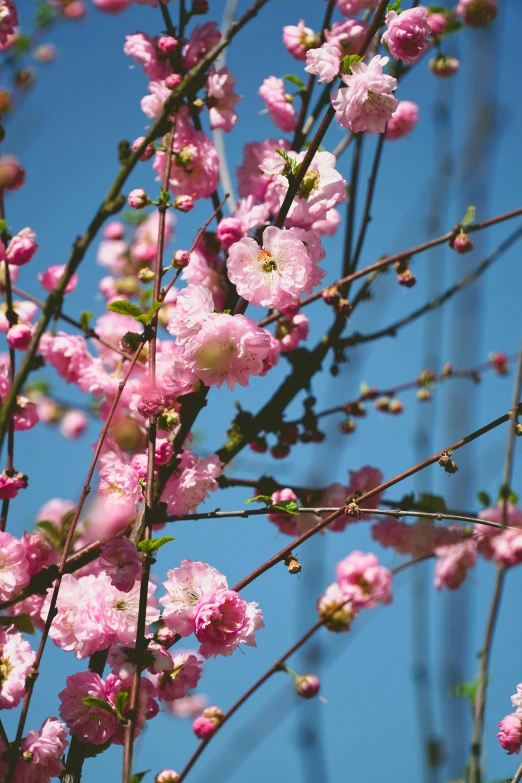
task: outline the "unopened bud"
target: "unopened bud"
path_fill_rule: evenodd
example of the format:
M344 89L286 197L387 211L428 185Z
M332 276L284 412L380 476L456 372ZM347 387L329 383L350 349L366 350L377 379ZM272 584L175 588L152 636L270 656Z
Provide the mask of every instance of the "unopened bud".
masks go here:
M176 197L173 203L173 207L178 210L182 212L187 212L191 211L194 207L194 201L192 197L188 195L183 195Z
M508 358L505 353L501 352L497 352L490 355L489 360L492 366L496 373L500 375L508 375Z
M381 396L376 399L374 403L374 407L381 412L389 412L390 404L390 398L386 396Z
M145 148L142 153L140 157L140 161L146 161L153 157L155 153L154 143L149 143ZM132 150L135 151L139 148L145 139L145 137L139 137L133 142L132 146Z
M277 443L271 450L271 454L273 458L278 459L283 459L287 457L290 452L290 445L282 443Z
M310 699L316 696L320 689L320 682L317 676L313 674L309 674L301 676L297 676L295 680L295 687L298 695L306 699Z
M355 431L356 427L356 423L352 419L348 418L341 422L338 426L339 431L344 434L349 434Z
M431 400L432 398L432 394L430 390L424 387L421 387L417 392L417 399L422 402Z
M161 53L167 56L175 52L178 47L179 43L177 39L172 36L163 36L158 39L157 46Z
M161 644L164 648L169 649L176 642L177 636L173 630L168 627L169 626L164 625L159 628L156 632L154 636L155 641L159 644Z
M141 209L145 207L151 203L146 193L143 189L135 189L129 193L127 200L130 207L134 209Z
M198 738L204 739L214 733L224 719L224 713L217 707L209 707L204 710L202 715L195 719L192 725L193 730Z
M449 241L449 246L457 252L457 253L462 254L466 253L472 250L474 246L473 242L467 233L462 229L461 229L455 237Z
M342 297L341 296L335 305L335 309L337 313L344 315L346 318L350 314L352 310L352 306L348 300Z
M143 283L148 283L152 282L155 278L155 272L148 267L144 267L138 271L138 276L139 280Z
M455 57L447 56L441 54L429 60L429 70L435 75L441 77L451 77L459 70L460 64L459 60Z
M339 298L339 293L337 285L334 285L330 287L323 290L321 295L324 302L329 305L335 305Z
M403 412L404 408L404 404L398 399L394 398L395 399L390 400L388 407L388 412L394 415L397 415Z
M168 89L173 90L177 88L181 82L182 78L180 74L169 74L165 80L165 85Z
M441 375L444 377L448 377L452 375L453 373L453 368L452 363L449 362L445 363L442 369Z
M179 783L180 777L175 771L171 770L162 770L156 775L155 779L155 783Z
M519 437L522 436L522 424L518 422L517 422L515 426L515 435Z
M264 453L268 450L268 445L265 437L259 436L252 441L249 445L250 449L256 453Z
M177 269L182 269L187 267L190 261L190 255L188 251L180 250L176 250L173 256L172 262L172 266Z

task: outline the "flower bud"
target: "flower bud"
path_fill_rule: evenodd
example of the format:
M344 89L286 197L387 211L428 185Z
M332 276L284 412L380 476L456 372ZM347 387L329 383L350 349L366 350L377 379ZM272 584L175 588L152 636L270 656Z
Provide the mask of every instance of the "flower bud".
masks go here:
M150 200L146 193L143 189L134 189L129 193L128 198L128 203L131 208L136 209L141 209L145 207L150 204Z
M466 25L477 28L487 26L497 17L497 0L460 0L455 10L457 14L461 16Z
M138 271L138 276L139 280L143 283L151 283L155 278L155 272L149 267L144 267Z
M56 47L52 44L42 44L37 47L33 50L32 54L35 60L41 64L48 64L54 62L56 58L57 52Z
M339 431L344 434L349 434L355 431L356 427L356 423L352 420L354 419L347 418L338 425Z
M259 436L252 441L249 445L250 449L256 453L264 453L268 450L268 445L265 437Z
M157 774L155 778L155 783L179 783L180 777L175 771L171 770L163 770Z
M178 40L172 36L163 36L158 39L157 46L160 52L166 56L173 54L179 46Z
M0 189L17 190L25 183L25 171L20 164L16 157L9 155L0 156Z
M413 287L416 283L416 276L412 273L410 269L407 269L406 271L397 275L397 282L405 287L409 288Z
M180 74L169 74L165 80L165 85L168 89L173 90L177 88L181 82L182 78Z
M160 413L157 420L157 427L162 431L171 431L175 429L180 423L180 417L178 412L173 409L169 409Z
M449 474L453 474L458 471L458 467L456 463L451 459L449 454L444 452L439 459L439 465L444 468L445 471Z
M192 197L188 195L184 195L176 197L173 203L173 207L178 210L185 213L191 211L194 207L194 201Z
M344 297L340 297L337 302L334 306L337 313L344 315L346 318L350 314L352 310L352 306L348 300Z
M316 696L320 689L320 682L316 675L311 674L301 676L297 676L295 680L295 687L298 695L306 699L310 699Z
M522 436L522 424L519 422L517 422L515 426L515 435L518 437Z
M441 77L451 77L457 72L460 66L459 60L455 57L447 56L441 54L429 60L429 70L435 75Z
M154 145L151 141L145 148L140 157L140 161L146 161L153 157L155 150ZM132 145L132 150L135 151L139 148L145 139L146 138L142 136L137 138Z
M9 346L14 349L22 351L25 351L31 342L32 334L32 329L30 325L22 323L16 323L7 331L6 338Z
M169 649L176 642L177 636L173 630L168 627L169 626L164 625L159 628L156 632L154 637L156 642L162 645L165 649Z
M195 719L192 725L193 730L198 738L203 739L213 734L222 722L224 718L223 712L217 707L209 707L204 710L201 716Z
M35 242L36 234L29 228L24 228L16 235L11 240L6 251L6 259L10 265L20 266L30 262L39 245Z
M431 34L434 36L439 36L443 33L446 28L447 24L447 18L445 14L441 12L434 12L428 14L427 19L428 24L430 27Z
M125 230L124 224L119 221L112 221L106 225L104 229L103 234L106 239L116 240L120 239L124 236Z
M173 256L172 262L172 266L177 269L182 269L187 267L190 261L190 255L188 251L180 250L176 250Z
M335 284L323 290L321 295L325 303L329 305L335 305L339 299L339 293L338 288Z
M505 353L501 352L496 352L490 355L489 360L491 365L496 373L500 375L508 375L508 358Z
M452 375L453 373L453 367L451 363L450 362L446 362L443 367L441 374L444 377L448 377Z
M388 407L388 412L394 415L397 415L403 412L404 408L404 404L398 399L395 398L390 400Z
M139 414L145 418L151 418L164 410L165 406L165 400L162 394L157 390L153 390L143 395L137 404L137 410Z
M207 0L193 0L192 7L191 11L193 15L203 15L209 12L209 4Z
M449 246L457 252L457 253L462 254L466 253L472 250L474 246L473 242L467 233L462 229L457 234L453 239L449 241Z
M430 390L424 387L421 387L417 392L417 399L422 402L431 400L432 398L432 394Z
M274 459L283 459L287 457L290 453L290 449L289 445L281 443L277 443L271 450L271 454Z
M228 249L232 245L240 240L244 235L241 222L239 219L232 217L224 217L219 223L216 234L222 248Z

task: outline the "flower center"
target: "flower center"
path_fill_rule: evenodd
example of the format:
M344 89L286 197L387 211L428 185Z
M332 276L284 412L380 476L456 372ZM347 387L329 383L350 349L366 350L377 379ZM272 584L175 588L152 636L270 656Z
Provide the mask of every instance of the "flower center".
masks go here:
M191 170L195 155L195 151L193 145L187 145L177 152L175 156L177 164L186 170Z
M0 689L3 684L7 679L12 669L12 666L7 658L0 658Z
M317 189L319 185L320 176L319 172L315 170L310 170L312 171L308 171L300 185L298 191L298 195L305 198L309 197L313 191Z
M258 259L261 264L262 270L267 273L270 273L277 270L277 264L273 256L267 251L262 251L259 255Z

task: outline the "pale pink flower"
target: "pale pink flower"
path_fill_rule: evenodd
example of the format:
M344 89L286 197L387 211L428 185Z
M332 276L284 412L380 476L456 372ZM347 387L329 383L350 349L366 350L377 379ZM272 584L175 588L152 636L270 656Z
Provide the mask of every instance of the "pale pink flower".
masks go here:
M242 97L234 92L236 78L230 74L227 67L223 67L218 71L212 71L209 75L207 85L207 104L209 108L210 129L221 129L227 132L231 131L238 118L234 108Z
M208 198L217 186L219 174L219 160L214 145L202 131L193 131L190 133L176 134L173 141L174 152L169 183L170 190L177 196L190 195L195 199ZM163 179L165 168L165 153L159 150L155 156L153 167L159 179Z
M276 149L288 150L290 146L289 142L284 139L273 139L269 138L262 142L253 142L245 144L243 150L243 163L235 169L238 181L238 191L240 196L245 198L252 195L256 200L262 201L265 196L267 188L270 182L270 178L266 177L259 169L260 164Z
M352 63L351 67L352 73L342 76L342 80L348 86L337 90L332 93L332 104L342 125L356 132L367 131L378 134L384 132L387 121L391 118L398 105L398 100L391 94L397 87L397 79L383 73L382 69L390 59L376 54L368 64L361 62Z
M182 342L198 332L202 324L214 310L214 302L211 292L202 285L190 284L180 291L175 303L170 310L170 318L166 328L170 333L177 336L178 342Z
M430 45L428 38L431 32L430 26L426 14L426 9L421 6L404 10L399 14L395 11L389 11L386 15L387 31L383 34L381 42L387 44L391 55L396 60L402 60L409 63L415 62Z
M353 18L350 18L333 24L330 29L325 31L326 42L332 47L337 49L341 58L349 54L357 54L366 34L368 27L367 23Z
M108 467L102 471L100 479L99 493L103 496L109 504L120 504L132 506L142 497L142 489L137 476L130 466L120 463Z
M499 731L497 735L501 746L509 755L519 753L522 745L522 714L520 710L506 716L499 722Z
M221 38L221 34L217 28L217 23L212 21L196 27L192 32L189 42L185 45L182 51L183 65L186 70L193 68L201 59L206 54L217 45Z
M412 526L393 517L383 517L372 526L371 531L372 539L386 548L390 547L400 554L404 555L411 554L411 540Z
M59 555L58 551L43 534L37 533L30 534L24 531L22 541L28 563L29 572L31 576L37 573L43 568L53 564L57 562Z
M54 367L60 376L68 382L77 382L79 376L87 365L92 362L92 358L88 352L86 341L83 337L76 335L70 335L64 332L59 332L55 335L46 332L42 337L39 344L39 351L43 356L48 364Z
M42 287L48 291L54 291L62 279L66 270L66 264L62 265L55 265L50 267L42 273L38 273L37 277ZM79 279L78 275L76 273L71 276L64 289L64 293L67 294L75 290Z
M136 582L141 578L143 556L132 542L127 538L123 537L106 541L102 546L99 561L101 567L110 578L111 584L119 590L126 593L133 589Z
M290 318L281 319L277 322L276 331L276 337L279 343L279 349L281 353L285 353L293 351L298 347L301 342L307 339L309 331L309 319L302 313L298 313Z
M180 652L175 654L172 660L172 667L164 671L158 678L156 684L159 699L163 701L171 701L185 697L187 692L195 688L201 676L203 659L197 654L186 652Z
M496 17L498 11L497 4L498 0L459 0L454 12L463 18L465 24L474 27L481 27L489 25Z
M113 673L118 677L124 679L132 676L134 668L134 663L136 656L135 651L135 647L130 647L119 645L114 645L109 649L108 661ZM148 644L143 656L143 667L153 674L162 674L163 672L172 670L174 664L170 653L161 645L148 640Z
M0 532L0 601L5 602L20 593L22 589L28 585L30 578L30 570L23 543L17 538L5 532Z
M483 525L476 525L473 531L473 535L477 543L478 552L484 557L489 560L493 559L494 555L494 549L493 545L495 537L504 536L508 531ZM496 507L481 510L478 514L478 518L493 522L502 525L504 521L504 506L501 501ZM506 513L505 524L510 527L522 527L522 512L514 505L509 502L506 506ZM498 551L502 551L502 554L507 552L510 544L509 540L501 543ZM512 544L516 544L515 539Z
M230 280L236 286L238 294L253 304L268 307L281 307L297 300L302 293L308 293L312 290L311 279L312 268L306 246L292 232L269 225L263 232L263 245L261 249L254 239L246 237L230 247L227 265Z
M22 323L17 323L10 327L6 335L7 342L10 347L17 350L25 351L31 342L33 331L32 327L30 325Z
M158 715L159 707L155 700L156 692L155 686L148 678L142 677L140 680L140 686L135 737L139 734L146 721ZM130 696L132 685L132 677L121 679L111 672L106 679L107 699L111 705L115 706L115 700L118 694L125 691ZM115 744L124 745L125 731L123 726L119 725L111 741ZM130 707L127 700L127 706L124 711L124 715L128 717Z
M160 604L164 607L162 614L163 619L167 626L183 637L189 636L195 630L195 619L196 607L200 598L206 595L210 595L219 590L228 589L228 584L225 576L212 567L202 562L196 562L189 560L183 560L179 568L172 569L167 574L167 581L163 582L167 594L159 600Z
M149 94L142 98L140 104L141 109L148 118L153 119L157 119L160 115L163 109L163 105L170 95L171 91L162 80L155 79L149 82L148 87Z
M263 363L271 347L270 334L243 315L211 314L202 325L200 331L189 339L185 345L185 359L197 377L206 385L220 387L224 381L232 391L237 383L242 386L247 386L251 375L260 375L264 368Z
M182 516L195 510L206 498L209 492L214 491L218 488L217 478L222 474L223 463L214 455L201 459L190 453L185 451L178 467L178 472L173 473L166 483L162 496L162 501L166 503L168 513L177 516Z
M157 361L157 375L156 380L158 389L169 399L174 400L180 395L191 392L197 381L195 374L189 367L184 355L183 347L171 341L168 352L159 354Z
M265 104L270 118L275 124L279 128L285 133L291 132L295 129L297 122L297 115L293 103L293 97L285 93L284 80L271 76L264 80L258 92Z
M517 684L516 689L517 687L517 693L512 696L511 697L511 701L513 705L519 709L522 709L522 682L521 684Z
M444 13L440 12L428 12L427 20L430 27L430 31L433 36L438 36L442 34L445 30L447 26L448 22L448 18Z
M166 706L169 713L175 717L189 719L196 717L208 703L208 697L202 694L192 694L171 702L166 702Z
M379 564L377 557L371 553L365 554L359 551L354 551L336 565L336 579L343 593L350 598L356 608L372 608L378 603L389 604L392 599L391 591L392 575L390 571Z
M58 527L62 525L64 518L74 510L75 504L71 501L58 498L53 498L45 503L40 509L36 517L36 522L46 521L50 521Z
M291 55L298 61L304 61L308 50L315 45L317 41L317 37L312 29L305 26L304 20L300 20L297 26L293 25L288 25L283 28L283 43Z
M160 80L165 79L170 69L169 64L165 61L159 59L155 40L141 31L131 35L127 35L125 39L124 49L124 53L141 65L145 74L152 80Z
M395 140L403 137L411 133L419 119L419 110L417 104L410 101L400 101L397 108L388 122L386 126L385 135L385 139Z
M19 704L24 695L26 678L35 661L36 655L29 644L20 633L8 633L0 627L0 709L12 709Z
M28 615L32 622L34 627L42 630L44 626L44 623L41 618L41 610L44 600L44 596L39 594L34 594L21 601L17 601L14 605L5 610L5 614L9 616L19 616L23 614Z
M110 238L101 241L98 246L96 259L98 264L109 269L112 273L117 273L121 271L125 263L125 255L128 251L128 245L122 238Z
M15 431L25 431L33 428L39 422L39 418L36 405L29 401L26 397L18 396L16 402L16 409L13 418Z
M108 574L102 573L97 576L93 586L102 616L102 625L110 636L113 643L118 642L125 645L135 642L137 628L140 592L140 581L135 582L131 589L125 592L120 591L113 586ZM149 581L148 588L148 596L146 614L146 626L158 620L160 615L157 605L159 601L153 596L157 586Z
M256 204L253 195L239 200L237 208L230 219L236 221L240 221L242 234L233 241L237 241L240 238L249 234L254 229L266 225L270 214L269 206L264 203L260 204ZM219 237L219 225L218 227L218 239ZM233 243L231 241L226 247Z
M357 471L349 471L349 477L348 494L357 493L365 494L383 483L384 477L382 473L379 469L368 466L365 466ZM381 492L368 499L363 501L363 507L371 509L378 507L384 494ZM360 519L371 519L371 515L363 514Z
M64 414L60 424L60 431L65 438L70 439L75 439L79 437L87 430L88 424L88 416L84 411L73 409L71 409Z
M106 239L113 240L118 240L122 239L125 233L125 227L123 223L115 220L110 222L106 224L103 231L103 235Z
M28 764L25 760L18 763L23 766L23 783L47 783L51 778L59 776L64 771L64 767L61 760L69 743L66 737L66 726L55 718L47 718L39 731L33 730L29 732L22 743L21 748L23 754L31 754L31 760Z
M502 532L498 535L493 536L489 538L493 561L498 565L502 565L507 567L516 565L522 562L522 529L518 531L509 529Z
M15 4L12 0L0 0L0 43L5 44L10 36L13 35L18 24L18 16Z
M341 222L341 217L337 209L330 209L323 219L317 220L311 225L311 230L314 234L319 235L333 236Z
M96 745L102 745L112 738L118 726L118 719L116 715L96 707L88 707L83 702L83 698L89 696L98 698L106 701L108 694L106 685L99 675L90 671L85 671L68 676L66 682L66 688L58 694L61 704L59 712L61 717L65 722L72 736L77 737L80 741Z
M18 318L18 322L24 324L30 324L36 313L38 307L31 302L25 301L15 301L13 304L13 308ZM7 333L11 327L6 316L7 308L5 304L0 311L0 332Z
M255 631L264 627L261 610L257 608L258 604L254 602L246 602L237 592L223 588L208 596L202 596L196 606L194 621L196 638L201 642L200 653L206 658L222 655L230 655L241 643L250 646L256 646Z
M435 551L437 558L435 569L435 586L439 591L444 586L452 590L458 589L465 579L467 575L467 571L475 566L476 561L477 549L476 541L472 538L446 546L439 547Z
M326 82L331 83L339 73L340 69L340 53L338 48L334 45L325 42L321 47L310 49L306 52L306 66L304 70L309 73L320 77L318 81L319 84Z
M36 240L36 234L32 229L27 227L18 232L11 240L6 251L6 256L7 260L10 265L19 266L26 264L32 259L38 247Z

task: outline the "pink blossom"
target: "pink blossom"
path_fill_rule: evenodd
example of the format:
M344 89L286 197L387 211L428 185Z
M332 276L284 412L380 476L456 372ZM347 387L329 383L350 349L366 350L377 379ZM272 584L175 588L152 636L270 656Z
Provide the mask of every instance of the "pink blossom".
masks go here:
M30 570L23 543L17 538L5 532L0 532L0 601L5 602L20 593L22 589L28 585L30 578Z
M261 610L257 609L257 603L252 602L246 603L238 593L227 589L221 589L208 596L202 596L197 603L194 617L196 638L201 642L200 652L205 658L214 657L218 655L230 655L241 644L256 646L255 637L255 631L264 627Z
M211 314L202 325L198 333L191 337L185 345L185 358L189 366L200 380L207 385L220 387L224 381L232 391L237 383L242 386L247 386L251 375L260 375L264 368L263 363L271 347L271 341L267 332L244 315Z
M153 157L155 153L155 148L153 143L149 143L144 149L140 157L140 161L146 161ZM145 140L145 137L141 136L134 140L132 144L132 149L134 152L137 151ZM123 231L120 236L109 237L107 238L120 239L123 235ZM104 235L107 236L107 235L104 231Z
M42 44L36 47L32 53L33 56L36 61L42 64L47 64L51 63L55 61L57 56L57 48L52 44Z
M315 45L317 41L317 37L312 29L306 27L304 20L300 20L297 26L293 25L288 25L283 28L283 43L291 55L298 61L304 61L308 50Z
M25 489L27 486L27 477L22 474L16 474L13 476L7 475L5 469L0 475L0 499L12 499L16 497L20 489ZM0 556L0 570L1 568L1 558Z
M368 466L365 466L358 471L349 471L349 479L348 494L357 493L364 494L374 489L383 483L384 477L382 473L379 469ZM363 501L363 507L371 509L378 507L384 494L381 492L368 499ZM370 519L372 515L361 515L361 519Z
M93 360L88 352L87 345L83 337L75 335L70 335L64 332L59 332L55 335L46 332L42 337L39 344L39 352L45 357L46 362L55 368L60 376L68 382L76 382L84 369Z
M108 467L102 471L100 479L99 493L104 496L109 504L115 504L134 505L142 496L142 490L137 477L135 473L130 466L120 463Z
M22 540L26 556L28 562L29 572L31 576L37 573L43 568L53 564L57 562L59 555L58 551L54 545L42 534L38 533L30 534L24 532Z
M320 77L318 81L319 84L326 82L330 83L339 74L340 68L340 62L339 49L334 45L326 43L319 48L309 49L306 53L306 66L304 70L309 73Z
M111 238L110 239L102 240L98 246L96 259L98 264L109 269L114 273L121 271L125 263L125 255L128 251L128 245L122 238Z
M240 196L244 198L252 196L257 200L263 200L265 196L267 188L270 182L270 178L266 177L259 169L259 165L266 159L268 155L276 149L288 150L290 146L289 142L284 139L267 139L262 142L253 142L245 144L243 150L243 161L241 165L237 167L236 172L238 180L238 191Z
M136 659L135 647L128 647L120 645L114 645L109 649L108 661L113 673L118 677L124 679L132 676L134 669L134 663ZM148 640L148 644L143 656L143 667L153 674L162 674L163 672L172 670L173 666L173 662L172 658L166 649L161 645Z
M50 521L58 527L62 525L64 518L74 510L75 504L71 501L58 498L53 498L44 504L39 511L36 517L37 522L46 521Z
M110 221L105 227L103 232L103 236L107 239L112 240L121 240L125 233L125 228L124 224L119 221Z
M88 707L83 702L84 698L90 696L106 701L108 693L106 685L99 675L90 671L85 671L68 676L66 680L66 688L58 694L61 704L59 712L61 717L65 722L72 736L76 737L81 741L96 745L102 745L112 738L118 726L118 719L116 715L96 707Z
M140 587L140 582L135 582L131 589L123 592L113 586L113 575L102 573L97 576L93 585L95 597L101 609L103 620L103 627L111 637L111 641L127 645L134 642L136 637L139 607ZM146 615L146 626L158 620L160 615L157 606L158 602L154 595L157 586L149 581Z
M343 593L350 598L356 608L362 607L369 608L373 607L378 603L389 604L392 599L391 591L392 575L390 571L380 565L376 556L371 553L365 554L359 551L354 551L336 565L336 579Z
M293 97L285 92L284 84L283 80L273 76L270 76L264 80L258 92L265 104L270 118L275 124L279 128L286 133L291 132L295 129L297 122L297 115L293 105Z
M205 563L188 560L183 560L179 568L172 569L167 574L167 581L163 582L167 594L159 600L164 609L162 615L163 619L167 626L183 637L189 636L195 630L195 619L196 607L200 598L206 595L212 595L215 591L229 588L224 575Z
M12 709L19 704L24 695L26 678L35 661L36 655L31 649L29 642L24 639L20 633L8 633L0 627L0 709Z
M216 235L222 247L226 249L239 240L244 236L243 226L239 219L232 217L225 217L219 222Z
M346 596L336 581L328 586L324 594L320 596L317 602L317 609L319 617L325 621L325 627L329 630L337 633L346 632L350 629L351 624L356 615L356 610L351 600L346 598Z
M13 35L18 24L18 16L15 4L12 0L1 0L0 5L0 43L5 44L10 36Z
M277 323L276 332L276 336L279 342L279 350L283 353L291 352L297 348L301 342L307 339L309 331L309 320L302 312L289 318L280 319Z
M6 338L9 346L14 349L22 351L25 351L29 345L31 341L33 330L30 325L22 323L17 323L11 327L7 333Z
M29 732L22 743L21 748L23 754L31 754L31 760L25 769L24 783L46 783L52 778L60 775L64 769L61 759L69 743L67 739L65 726L55 718L47 718L39 731L33 730ZM23 761L18 764L27 764Z
M107 13L118 13L126 9L130 5L131 0L93 0L94 5L101 11Z
M330 29L325 31L326 42L332 47L337 49L341 58L349 54L356 54L362 43L368 29L367 23L353 18L334 23Z
M473 539L469 539L446 546L439 547L435 551L437 558L435 569L435 586L439 591L444 586L452 590L458 589L465 579L467 575L467 571L475 566L477 549L476 541Z
M32 302L24 301L15 301L13 304L13 308L17 316L19 323L30 324L36 314L37 308ZM0 332L6 333L11 328L8 320L5 314L8 308L5 305L0 312Z
M176 472L167 480L162 496L162 501L166 503L168 513L177 516L182 516L196 509L205 499L210 491L215 491L218 487L217 478L222 474L223 463L214 455L201 459L190 453L185 451Z
M23 186L25 182L25 171L16 157L12 155L0 155L0 189L17 190ZM1 38L1 22L0 24L0 40Z
M140 680L140 686L135 737L139 734L146 721L156 716L159 710L158 704L155 700L156 692L155 686L148 678L142 677ZM114 706L117 695L123 691L130 695L132 684L132 677L121 679L111 672L106 679L107 699L112 706ZM115 744L124 745L125 729L120 724L118 727L111 741ZM127 701L127 706L123 714L128 717L130 707Z
M152 390L142 395L137 405L137 410L139 414L145 418L150 418L156 415L165 409L166 404L163 395L157 390Z
M30 228L24 228L15 235L11 240L6 251L6 256L8 263L16 266L20 266L29 262L37 250L38 246L35 240L36 236L35 232Z
M111 584L119 590L126 593L133 589L136 582L141 578L143 556L129 539L123 537L106 541L102 546L99 561L101 567L110 578Z
M196 27L192 32L189 42L185 45L182 51L183 65L186 70L193 68L202 58L206 54L220 41L221 35L217 28L217 23L212 21Z
M497 735L500 745L509 754L519 754L522 744L522 715L519 709L517 712L505 716L499 723L499 731Z
M173 142L174 153L169 184L170 189L176 196L189 195L195 199L208 198L217 186L219 171L219 160L214 145L202 131L197 131L193 131L180 134L176 133ZM158 151L155 157L153 167L159 178L163 179L165 167L165 152Z
M281 307L298 299L301 293L312 291L310 281L312 268L306 247L301 240L289 231L270 226L263 231L263 245L261 249L255 240L245 237L230 247L227 265L230 281L236 285L238 294L253 304L268 307Z
M5 610L6 615L11 616L19 616L23 614L27 614L31 620L34 627L43 630L44 624L40 615L42 606L44 601L44 596L39 594L34 594L21 601L17 601L14 605Z
M415 7L403 11L399 14L395 11L389 11L386 15L387 30L382 37L381 42L387 44L391 55L396 60L402 60L409 63L415 62L430 45L427 39L431 32L429 23L426 17L426 9L422 7Z
M169 713L178 718L195 718L208 703L208 697L202 694L192 694L171 702L167 702L166 706Z
M320 522L320 517L314 514L308 513L292 514L282 511L267 514L267 519L276 525L283 534L295 537L309 530ZM284 488L273 493L271 497L273 505L286 500L299 501L294 492L289 488Z
M175 303L170 310L170 318L166 329L178 338L178 342L182 342L198 332L202 324L214 310L214 303L212 295L203 285L189 284L186 288L180 291Z
M385 139L395 140L403 137L411 133L419 119L419 113L418 106L414 103L410 101L400 101L397 108L388 122L386 126L385 135Z
M124 53L129 56L142 66L144 73L152 80L160 80L165 79L170 69L168 63L159 59L155 40L142 32L138 32L134 34L126 36L124 47Z
M33 428L39 422L39 418L36 406L26 398L22 396L18 396L16 402L16 408L13 417L15 431L25 431Z
M87 430L88 424L88 417L86 413L80 410L71 409L65 413L60 424L60 431L65 438L70 439L75 439L79 437Z
M194 732L199 739L205 739L212 735L223 721L224 715L222 711L217 707L209 707L204 710L202 715L196 718L193 722L192 727Z
M489 543L492 554L492 558L495 563L507 567L516 565L522 562L522 529L518 531L510 529L501 532L497 535L489 536Z
M211 129L221 129L227 132L231 131L237 120L237 114L234 108L242 97L234 92L236 79L229 72L227 67L223 67L218 71L211 72L208 78L207 87L207 103L209 110L210 125Z
M311 230L314 234L319 235L333 236L341 222L341 218L337 209L329 209L324 218L314 221L311 227Z
M427 21L430 27L430 31L433 36L440 36L445 30L447 26L448 20L447 16L441 12L429 12L427 17Z
M314 698L320 692L320 680L316 675L312 674L305 675L296 677L295 682L296 693L303 698L308 699Z
M361 62L351 63L352 74L343 75L342 80L348 86L337 90L332 93L332 104L342 125L356 132L367 131L374 133L383 133L387 122L392 116L398 105L398 100L391 94L397 87L397 80L393 77L382 73L382 69L388 62L388 58L376 54L368 64Z
M459 0L454 12L463 18L465 24L474 27L481 27L489 25L497 16L497 0Z
M182 698L191 690L195 688L201 676L202 670L202 659L199 655L188 652L180 652L173 656L173 664L171 668L163 672L158 678L157 682L158 698L163 701L171 701Z
M263 226L267 223L269 217L270 211L267 204L256 204L253 196L249 196L239 200L237 208L230 219L239 221L241 225L241 234L235 241L243 236L247 235L254 229ZM219 225L218 227L218 236L219 234Z
M141 109L148 118L153 119L157 119L160 115L163 109L163 105L170 95L170 90L162 80L152 80L148 85L149 94L143 97L140 103Z

